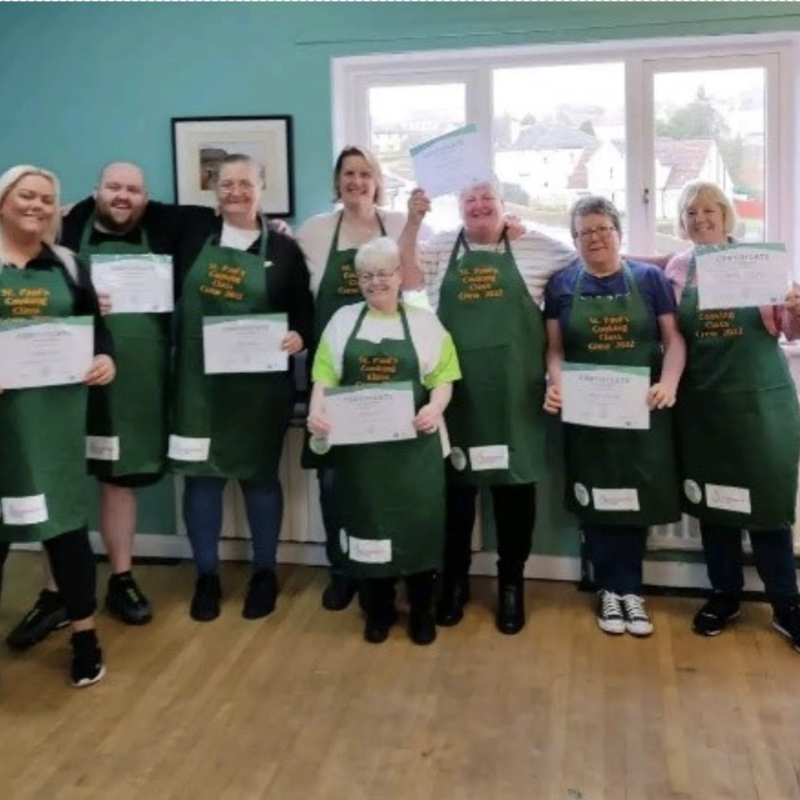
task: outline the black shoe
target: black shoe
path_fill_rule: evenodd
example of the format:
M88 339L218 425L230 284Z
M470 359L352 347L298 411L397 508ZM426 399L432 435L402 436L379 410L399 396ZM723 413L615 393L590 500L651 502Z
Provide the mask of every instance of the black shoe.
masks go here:
M448 627L455 626L463 619L464 607L470 600L470 590L468 577L452 580L445 579L442 585L439 599L437 604L435 621L437 625Z
M220 603L222 594L219 576L215 573L200 574L197 579L195 589L190 608L190 615L194 620L203 622L215 620L220 615Z
M278 589L276 573L268 569L253 574L249 582L248 590L242 612L243 618L252 620L266 617L275 610Z
M524 591L524 584L522 580L500 581L498 603L496 615L496 627L502 634L513 635L521 631L525 624Z
M800 599L794 599L790 604L782 608L778 607L774 607L773 612L773 620L772 624L775 630L788 639L792 647L795 651L800 652Z
M723 631L727 624L740 616L740 605L737 597L721 592L715 592L693 617L692 628L695 633L709 637L717 635Z
M12 648L18 650L28 649L44 639L53 631L66 627L69 623L66 609L59 593L45 589L41 591L38 599L33 607L9 634L6 639L7 644Z
M141 625L150 622L152 618L152 610L149 602L140 589L130 572L120 576L116 575L109 576L108 590L105 602L106 609L113 615L128 625Z
M364 640L373 644L379 644L384 642L388 638L390 630L397 620L397 615L396 610L392 609L391 612L387 612L375 614L367 614L364 631Z
M73 634L71 641L73 652L71 667L71 682L74 687L81 688L89 686L98 682L105 676L106 671L101 650L94 629Z
M326 610L333 611L340 611L347 608L358 591L358 584L355 580L338 575L332 575L329 583L323 592L322 597L322 605Z
M434 642L437 634L435 621L433 615L429 610L421 611L416 611L412 609L410 613L409 622L409 634L410 638L414 644L423 646L428 645Z

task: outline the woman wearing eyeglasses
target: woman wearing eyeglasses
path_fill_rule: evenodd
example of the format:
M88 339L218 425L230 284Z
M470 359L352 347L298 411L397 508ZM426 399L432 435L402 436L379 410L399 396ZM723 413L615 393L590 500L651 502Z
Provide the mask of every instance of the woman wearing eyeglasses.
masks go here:
M609 634L651 635L653 626L641 595L643 559L649 525L672 523L680 518L678 477L672 433L671 411L685 360L685 343L677 328L675 296L662 272L653 266L620 259L620 215L612 203L600 196L580 199L571 209L571 231L582 261L552 277L545 291L548 382L544 409L556 415L562 408L562 380L566 365L588 371L595 365L624 373L627 368L648 368L650 384L646 402L650 410L647 430L564 424L566 482L566 505L581 521L598 591L596 616L599 629Z
M381 165L371 152L362 147L350 146L342 150L336 160L333 175L333 199L342 205L339 209L312 217L298 229L297 240L304 252L310 273L311 290L315 297L315 339L319 338L326 325L337 310L347 305L360 302L363 298L354 272L354 259L358 247L384 235L399 240L406 223L406 213L381 208L387 201ZM333 511L335 472L329 458L305 452L303 456L303 467L317 468L320 491L320 500L326 536L326 549L331 568L330 580L322 595L322 607L332 611L343 610L349 605L357 590L357 583L337 560L337 545L339 526ZM401 280L403 288L415 288L415 281ZM308 357L313 361L313 345Z
M399 576L405 578L410 610L409 633L413 642L423 646L434 641L436 634L432 608L435 570L440 567L444 532L444 455L439 430L452 390L452 382L461 376L452 340L433 313L400 302L401 277L399 248L391 238L382 237L359 248L355 258L355 276L364 301L338 309L324 329L313 366L313 387L308 424L312 436L328 437L333 425L326 411L325 389L334 386L379 385L388 382L410 382L413 386L416 414L412 422L418 437L399 441L333 447L332 452L336 470L336 511L341 530L335 544L338 559L352 578L361 580L361 598L366 614L364 637L370 643L384 642L397 616L394 599L394 583Z
M278 589L275 570L277 543L282 521L283 501L277 470L292 408L294 388L290 371L207 374L204 361L203 320L210 317L286 313L288 328L281 347L290 357L303 349L311 334L313 303L308 287L308 272L301 250L292 239L269 228L259 209L265 182L263 167L245 155L231 155L222 160L215 188L220 214L219 219L198 214L197 223L183 238L176 261L182 273L181 294L176 310L176 379L174 417L168 451L173 471L186 477L183 504L184 518L198 574L189 614L197 621L213 621L220 613L221 589L218 551L225 485L230 478L240 483L252 537L253 569L241 615L248 619L263 618L274 611Z

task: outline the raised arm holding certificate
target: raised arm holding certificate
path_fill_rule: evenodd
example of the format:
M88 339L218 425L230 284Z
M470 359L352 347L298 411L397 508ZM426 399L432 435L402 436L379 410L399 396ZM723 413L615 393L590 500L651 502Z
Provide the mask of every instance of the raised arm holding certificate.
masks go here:
M417 184L425 188L427 195L432 198L460 191L463 187L492 179L492 170L489 161L489 150L474 123L413 147L410 151L413 170Z
M288 331L287 314L267 314L203 317L203 341L205 374L278 372L288 370L288 353L280 347Z
M25 320L0 322L0 386L4 390L42 387L81 383L92 367L94 355L94 326L92 317L61 317L54 321Z
M700 310L778 305L782 304L791 285L791 264L785 245L780 243L734 243L709 247L699 246L695 248L699 303Z
M650 411L646 401L650 386L650 370L645 367L617 367L572 363L564 363L562 367L562 422L595 427L621 429L646 430L650 428Z
M413 388L411 382L389 382L376 386L357 386L326 388L324 393L326 411L331 423L331 429L328 439L330 445L362 444L405 440L416 438L417 434L413 424L415 413Z
M173 288L173 268L171 256L153 254L133 255L96 255L91 256L91 268L92 280L96 291L111 295L111 314L131 313L169 313L174 309Z

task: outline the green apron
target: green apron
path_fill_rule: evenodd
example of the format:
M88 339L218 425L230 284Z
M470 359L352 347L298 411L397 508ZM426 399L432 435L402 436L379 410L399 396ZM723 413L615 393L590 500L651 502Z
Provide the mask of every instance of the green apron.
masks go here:
M315 314L314 319L315 343L320 340L325 327L335 313L341 308L363 300L354 265L357 248L339 249L338 244L344 212L340 212L330 246L325 268L320 282L315 300ZM306 469L313 469L332 464L327 455L314 454L309 448L309 432L305 431L303 450L301 456L301 466ZM387 234L379 214L375 214L383 237ZM308 364L313 365L314 351L310 350L307 354Z
M677 419L682 466L684 511L704 521L734 528L774 528L794 523L800 451L800 418L796 390L783 354L775 338L765 329L759 308L699 311L693 259L679 305L679 322L687 343L687 363L680 385Z
M87 390L83 384L9 390L0 393L0 441L2 445L0 464L0 492L4 506L12 499L45 497L47 519L30 524L6 524L6 508L0 520L0 541L30 542L47 540L86 525L88 510L85 449ZM13 300L34 289L47 300L29 316L55 317L72 315L73 299L63 272L56 267L48 270L6 267L0 268L0 316L5 319L15 318Z
M570 424L564 424L566 485L565 506L583 521L613 525L653 525L670 523L680 519L679 488L671 409L650 411L650 428L646 430L622 430ZM650 367L652 384L659 381L663 359L660 341L652 336L652 323L636 282L627 265L622 267L629 293L621 296L580 296L586 272L582 268L577 280L568 321L563 332L565 361L598 365ZM610 495L603 490L635 489L636 499L623 508L615 508ZM610 342L599 329L611 325L621 332L620 338Z
M338 544L341 562L350 576L357 578L377 578L407 575L440 568L444 533L444 465L440 435L418 434L417 438L404 441L335 447L336 487L341 532ZM421 382L418 358L412 342L405 310L399 307L406 339L372 342L356 339L367 312L366 304L344 349L342 385L366 384L370 364L379 359L396 358L397 369L394 374L380 374L386 381L413 381L417 411L427 402L427 391Z
M166 459L170 356L170 315L165 313L114 314L113 310L104 320L112 335L115 347L116 378L109 385L93 388L89 393L88 436L112 440L118 458L106 460L89 459L89 471L101 479L138 474L156 474L164 469ZM93 262L105 255L146 255L150 253L149 241L142 227L140 245L121 241L107 241L94 245L90 242L95 220L93 216L84 228L81 239L80 255Z
M190 476L207 476L264 481L277 479L284 437L292 411L293 384L290 372L204 374L202 319L208 316L277 313L282 311L271 302L268 287L271 274L266 259L268 231L263 228L257 254L213 243L210 236L186 276L177 312L177 342L175 408L169 456L173 472ZM175 436L190 449L198 448L189 459L179 457Z
M453 338L459 358L463 378L454 385L453 398L445 414L452 447L451 460L460 481L472 484L517 484L535 482L542 477L544 470L545 427L542 407L545 387L545 340L541 311L531 297L517 267L506 235L502 237L503 253L470 249L462 231L455 244L441 288L438 316Z

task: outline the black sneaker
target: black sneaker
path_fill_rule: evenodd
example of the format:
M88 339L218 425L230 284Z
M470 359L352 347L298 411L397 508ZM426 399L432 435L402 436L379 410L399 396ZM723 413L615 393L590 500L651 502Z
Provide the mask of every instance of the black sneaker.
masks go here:
M215 573L200 574L196 581L195 590L190 607L190 615L194 620L203 622L215 620L220 615L220 604L222 593L219 576Z
M73 652L71 667L71 682L74 687L81 688L92 685L100 681L106 675L106 669L94 629L73 634L71 641Z
M364 640L373 644L379 644L384 642L388 638L390 630L397 620L397 613L395 609L385 611L373 614L367 613L364 630Z
M41 591L38 599L33 607L9 634L6 639L7 645L16 650L22 650L30 648L47 637L53 631L66 627L69 623L66 609L59 593L45 589Z
M358 584L355 580L339 575L332 575L329 583L323 592L321 601L324 609L331 611L340 611L347 608L358 591Z
M795 651L800 652L800 598L794 600L791 604L782 609L780 608L774 608L773 613L773 627L781 634L788 639L792 647Z
M692 628L695 633L705 636L715 636L722 632L728 623L738 618L741 614L739 601L736 597L722 592L715 592L706 603L702 606L693 619Z
M275 571L270 570L263 570L253 574L250 580L248 590L241 615L247 619L256 619L266 617L275 610L278 587Z
M128 625L141 625L150 622L152 618L152 610L149 602L140 589L130 572L123 575L110 575L105 603L107 611Z

